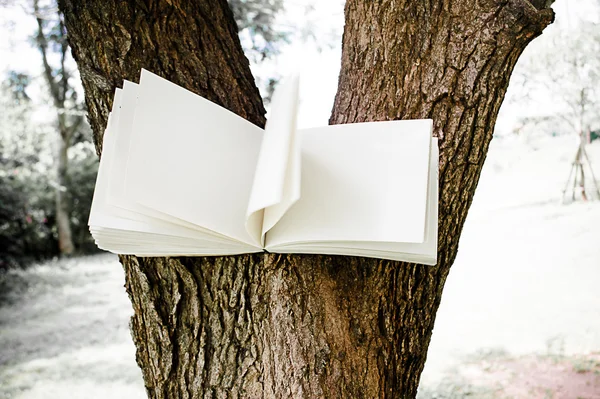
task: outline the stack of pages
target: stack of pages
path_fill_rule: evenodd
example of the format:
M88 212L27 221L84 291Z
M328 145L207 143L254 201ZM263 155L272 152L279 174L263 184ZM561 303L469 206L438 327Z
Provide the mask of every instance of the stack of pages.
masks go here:
M235 114L146 70L142 70L139 85L125 80L123 89L117 89L104 137L102 154L89 222L91 232L100 248L116 253L143 256L214 256L259 252L355 255L436 265L437 255L438 181L438 145L432 134L432 120L412 120L350 124L297 130L298 77L288 78L274 93L268 122L264 130Z

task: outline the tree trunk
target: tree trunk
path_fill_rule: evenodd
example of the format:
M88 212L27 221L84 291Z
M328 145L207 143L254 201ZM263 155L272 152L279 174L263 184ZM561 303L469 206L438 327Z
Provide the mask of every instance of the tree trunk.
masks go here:
M38 29L36 37L37 45L40 52L45 79L49 89L49 93L57 113L57 125L58 135L57 139L56 170L55 206L59 251L61 255L69 255L73 253L75 248L72 238L69 205L67 201L67 188L66 181L68 166L68 151L73 130L67 126L64 110L68 81L68 75L65 69L65 57L67 53L67 44L63 39L60 48L61 66L55 74L48 58L49 40L44 31L43 13L39 4L39 0L33 0L33 16L36 20ZM52 34L64 39L63 28Z
M64 135L62 131L63 127L63 123L59 123L61 131L58 138L57 163L57 178L55 192L56 218L56 222L58 233L58 240L60 253L64 255L68 255L73 253L75 249L72 238L72 232L70 222L70 216L69 207L67 203L66 180L68 165L68 153L69 143L65 142Z
M131 328L148 393L151 398L399 398L415 397L445 280L457 252L459 238L476 186L511 72L524 47L554 19L551 10L525 0L433 1L347 1L343 43L342 66L331 124L406 118L432 118L441 147L438 266L433 267L357 257L261 254L226 257L188 258L151 258L121 257L134 310ZM62 0L61 7L65 13L70 42L81 73L98 153L114 89L125 79L136 80L142 66L216 102L262 126L265 113L237 37L233 18L224 0L90 1Z

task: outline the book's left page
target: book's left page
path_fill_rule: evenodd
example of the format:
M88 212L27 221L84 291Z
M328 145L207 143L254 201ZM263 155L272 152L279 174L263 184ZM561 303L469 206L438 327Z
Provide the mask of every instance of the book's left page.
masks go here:
M127 196L141 206L164 215L172 222L194 225L251 246L260 247L256 234L249 234L246 229L246 213L253 177L264 130L235 114L146 70L142 70L135 114L131 131L131 140L126 172L125 192Z
M259 249L206 230L190 228L169 222L155 215L146 208L135 204L123 192L127 156L129 151L132 119L137 101L137 84L125 81L122 89L117 89L103 140L103 148L89 220L90 230L98 246L103 249L116 253L146 256L173 255L223 255L255 252Z
M149 218L153 221L151 227L160 227L159 231L171 234L172 230L177 229L177 234L186 238L190 233L194 237L201 237L212 236L217 241L231 242L231 239L196 225L169 216L138 204L134 199L126 195L125 177L128 166L128 161L131 145L132 129L138 97L138 85L128 81L124 81L120 103L116 110L114 127L111 131L115 130L116 134L109 134L105 142L107 155L103 158L109 158L107 169L110 179L106 189L106 201L111 213L122 219L145 221Z

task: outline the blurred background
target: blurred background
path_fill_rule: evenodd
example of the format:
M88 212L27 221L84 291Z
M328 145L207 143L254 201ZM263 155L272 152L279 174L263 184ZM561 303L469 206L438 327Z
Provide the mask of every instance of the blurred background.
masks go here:
M447 281L419 391L419 398L600 398L600 117L600 0L558 0L554 5L557 21L529 46L516 66L461 241L458 257ZM78 71L70 53L61 16L53 0L0 0L0 398L145 398L145 392L128 328L131 306L125 292L123 272L116 256L98 252L86 228L98 163L89 128ZM327 124L337 86L343 27L343 0L230 0L240 31L240 36L266 105L278 80L293 70L301 70L300 128Z

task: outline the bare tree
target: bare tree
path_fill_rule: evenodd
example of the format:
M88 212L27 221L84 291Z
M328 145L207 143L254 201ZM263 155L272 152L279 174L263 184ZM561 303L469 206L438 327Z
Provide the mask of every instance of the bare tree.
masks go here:
M600 45L600 25L592 20L580 20L575 27L568 28L564 25L555 26L550 36L545 41L537 43L535 56L526 57L520 65L515 83L522 95L529 98L534 96L551 100L554 104L545 115L527 118L521 130L542 124L546 127L552 126L556 129L558 123L566 127L566 131L581 135L600 121Z
M280 45L286 41L288 34L279 30L274 27L275 19L284 9L283 0L228 0L228 3L233 12L238 28L240 34L249 38L249 45L245 47L245 52L253 62L258 62L274 55L278 54Z
M526 46L554 19L548 1L510 0L440 0L428 1L348 0L345 7L345 26L339 84L330 123L342 123L413 118L432 118L441 149L438 263L436 267L356 257L333 256L258 254L223 257L142 258L121 256L126 275L126 287L134 308L131 328L148 395L153 398L415 398L444 284L457 252L460 234L477 184L496 120L514 65ZM73 52L80 70L98 153L115 89L126 79L137 81L140 68L146 68L229 109L256 124L263 125L265 111L238 38L232 11L225 0L105 0L60 0Z
M40 7L39 0L33 0L33 14L37 22L36 43L42 57L43 72L56 113L57 129L56 179L55 186L56 210L56 222L58 233L58 241L60 253L67 255L72 253L75 249L72 237L69 206L67 195L68 149L72 145L74 135L80 127L83 121L82 112L78 110L77 93L70 83L71 74L66 64L68 53L68 45L62 13L59 12L56 4L52 4L48 7ZM59 56L58 67L52 67L50 60L51 46Z
M544 42L536 43L537 51L535 57L531 56L526 58L520 67L517 76L517 87L527 97L546 98L554 104L547 110L545 115L524 118L518 130L527 133L534 129L550 132L569 132L579 136L580 143L574 154L571 170L562 192L563 200L570 189L571 201L575 200L578 192L582 200L587 200L590 195L600 197L600 191L585 146L589 142L591 129L600 124L600 25L594 20L581 19L576 26L556 25Z

